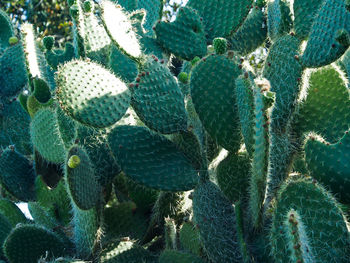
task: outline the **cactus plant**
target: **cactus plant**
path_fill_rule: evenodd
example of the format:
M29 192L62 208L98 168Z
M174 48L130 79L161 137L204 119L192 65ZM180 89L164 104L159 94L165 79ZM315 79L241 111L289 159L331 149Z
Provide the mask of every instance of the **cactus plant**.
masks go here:
M230 0L206 1L190 0L180 8L171 23L161 17L164 1L146 0L68 0L72 24L72 43L60 43L66 50L54 48L56 38L48 36L38 43L34 25L23 24L18 34L6 12L0 11L0 258L7 263L28 262L150 262L263 262L349 262L350 247L347 208L350 204L349 131L350 127L349 56L349 1L337 0L294 1L293 5L288 0ZM27 219L14 204L20 201L27 201L33 219ZM260 53L263 63L255 63Z

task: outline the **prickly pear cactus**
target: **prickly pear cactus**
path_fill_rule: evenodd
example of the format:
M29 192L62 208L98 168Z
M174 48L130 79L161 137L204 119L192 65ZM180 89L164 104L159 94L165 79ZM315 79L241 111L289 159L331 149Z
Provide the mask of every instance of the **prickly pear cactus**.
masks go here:
M16 16L0 11L0 263L57 263L61 262L132 263L222 263L229 262L294 263L349 262L350 248L349 222L350 190L350 78L350 3L344 0L268 0L189 0L177 7L171 21L167 21L166 13L175 1L143 0L67 0L72 28L72 42L63 43L58 35L41 38L33 24L12 25ZM27 202L31 217L27 218L17 206L18 202Z

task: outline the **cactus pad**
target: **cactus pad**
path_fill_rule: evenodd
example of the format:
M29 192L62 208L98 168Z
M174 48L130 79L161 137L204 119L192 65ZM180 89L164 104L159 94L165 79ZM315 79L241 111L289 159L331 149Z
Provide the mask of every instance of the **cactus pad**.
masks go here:
M96 177L93 165L91 163L89 156L83 148L77 146L73 146L68 153L66 163L73 156L78 156L80 160L80 164L75 168L71 168L66 164L66 179L69 190L73 200L78 207L83 210L87 210L92 208L96 205L99 200L100 192L101 189Z
M348 130L346 132L340 141L334 144L330 144L322 140L318 140L312 135L310 135L305 146L305 158L308 169L313 177L330 188L333 193L342 201L346 203L350 203L350 171L349 167L350 159L350 135Z
M300 106L298 123L296 125L296 129L305 133L313 131L322 136L326 140L331 143L335 143L342 137L344 132L349 128L350 118L350 93L340 72L331 66L328 66L311 73L308 90L308 95L304 103Z
M43 256L47 254L49 258L62 256L65 255L65 250L63 240L54 233L42 227L34 225L28 225L24 224L18 226L14 229L12 231L5 241L4 247L4 251L6 256L11 262L16 263L31 263L36 262Z
M168 68L159 62L157 58L148 58L147 62L143 66L141 72L136 79L135 83L131 84L132 88L132 105L135 111L142 121L150 128L165 134L172 133L187 129L187 117L185 108L183 95L175 79Z
M232 32L236 31L248 14L251 8L252 0L220 0L216 1L208 0L189 0L186 6L190 7L198 11L199 15L203 18L203 22L205 27L206 36L209 41L212 41L216 37L225 37L229 36Z
M302 61L306 67L320 67L331 63L339 58L347 49L350 43L343 44L336 40L338 30L345 30L347 34L350 34L350 12L346 10L344 0L325 0L322 5L314 22L311 28L309 39L305 50L302 57Z
M346 224L344 215L335 200L324 188L308 179L300 178L291 178L283 185L279 191L277 199L276 208L273 214L273 221L270 235L271 239L270 243L272 248L271 252L275 262L292 262L294 251L298 249L302 250L304 261L307 258L313 258L313 262L348 262L349 235ZM290 227L286 226L286 222L289 218L291 208L296 211L301 221L297 223L299 235L303 236L303 238L298 246L294 247L290 243L294 241L290 239Z
M130 100L130 92L125 84L106 69L96 63L76 60L67 63L59 69L57 76L57 96L63 110L74 119L86 125L96 127L106 127L113 124L122 118L129 106Z
M272 47L271 47L267 58L265 62L263 75L271 84L270 90L276 93L276 97L274 106L271 117L272 121L271 126L274 131L283 131L286 127L287 123L294 111L300 88L300 80L304 69L298 59L298 51L300 42L295 36L287 35L276 40Z
M9 192L13 195L20 200L24 201L35 200L35 192L34 185L35 175L33 167L29 160L21 154L16 151L13 146L10 146L0 154L0 181L2 186Z
M206 44L205 34L203 28L199 15L191 8L183 7L179 9L179 14L174 22L170 23L158 22L155 27L155 31L157 36L157 40L160 45L167 50L175 55L187 60L190 60L197 56L202 57L206 54L207 49Z
M200 239L202 242L206 253L210 260L214 262L230 263L235 262L241 262L241 253L238 245L236 223L235 210L231 203L214 183L208 181L199 184L193 194L193 206L194 220L200 232Z
M141 56L141 47L138 39L136 33L133 28L131 22L125 12L121 7L116 5L108 0L104 0L101 2L102 14L102 18L104 22L107 31L115 43L128 55L135 59Z
M204 127L211 137L221 146L230 151L234 152L239 149L241 137L240 132L238 110L235 95L235 79L239 76L240 72L238 65L224 56L218 55L211 55L203 59L193 68L190 81L191 89L191 94L195 109Z
M36 150L40 153L42 157L51 162L56 163L63 163L65 156L65 148L63 140L59 131L56 114L51 109L47 108L43 108L38 111L35 115L31 123L30 128L31 138L34 146Z
M122 169L127 176L140 183L152 188L156 188L168 191L183 191L193 189L197 183L198 179L197 173L192 166L189 160L179 151L173 143L164 137L150 131L146 128L142 127L124 126L119 126L114 128L108 138L109 143Z

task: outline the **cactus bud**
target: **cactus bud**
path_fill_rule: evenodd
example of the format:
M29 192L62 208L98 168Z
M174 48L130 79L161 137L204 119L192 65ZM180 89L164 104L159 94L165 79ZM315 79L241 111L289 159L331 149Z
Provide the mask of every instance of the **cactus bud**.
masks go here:
M215 53L221 55L219 54L223 54L226 53L227 49L227 40L224 38L216 38L213 40L213 44L215 52Z
M77 167L78 167L79 163L80 165L80 160L79 156L75 155L73 155L69 158L68 163L68 167L73 169Z
M54 44L54 37L50 36L45 36L43 39L43 44L47 50L51 50Z
M10 45L14 45L18 43L18 41L19 41L17 37L14 36L9 38L9 43Z
M188 74L185 72L181 72L178 76L178 80L184 84L187 84L188 82L188 78L189 80Z

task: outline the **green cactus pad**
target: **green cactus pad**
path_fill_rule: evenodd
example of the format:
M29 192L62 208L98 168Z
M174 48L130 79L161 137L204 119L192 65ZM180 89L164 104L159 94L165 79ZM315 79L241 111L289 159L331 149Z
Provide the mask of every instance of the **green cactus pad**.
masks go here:
M4 242L11 231L13 227L10 222L4 215L0 213L0 248L0 258L3 258L4 254L3 256L4 253L2 249L3 245Z
M138 4L138 0L112 0L112 2L117 3L123 7L126 11L131 12L137 9Z
M177 134L174 134L171 139L177 146L185 155L189 160L191 160L193 166L198 170L202 169L204 165L203 162L202 146L197 135L195 131L185 131Z
M87 153L85 149L77 146L73 146L69 151L66 160L66 164L72 155L77 155L80 159L80 164L75 168L71 168L66 165L65 170L67 186L69 189L70 194L74 202L80 209L84 210L88 210L92 208L96 205L99 200L100 192L101 191L94 168Z
M254 100L254 114L255 118L254 125L254 141L252 158L250 182L249 183L249 209L252 223L257 230L261 225L261 208L263 205L265 195L266 181L266 177L268 169L269 145L269 134L268 115L267 111L271 104L266 99L267 95L263 89L254 84L253 88Z
M310 79L309 80L308 95L304 103L300 107L298 121L295 125L295 129L305 133L313 131L322 136L326 140L331 143L335 143L342 137L344 132L349 128L350 118L350 94L348 89L340 72L331 66L328 66L311 73Z
M187 117L185 108L183 95L175 79L168 68L156 59L149 58L142 68L142 72L138 76L133 84L129 85L132 87L132 105L135 111L142 121L150 128L162 133L168 134L187 129Z
M85 1L90 3L91 8L90 11L84 11L84 4L80 4L80 1L77 1L79 13L78 19L74 20L77 26L77 33L83 41L85 55L89 58L95 61L102 63L107 63L109 56L109 46L111 41L105 29L98 19L95 15L94 9L94 5L93 1Z
M235 80L236 89L236 94L238 109L239 116L241 127L242 133L244 140L245 146L249 154L252 155L253 151L254 137L254 97L253 93L252 84L250 80L248 75L244 76L242 75Z
M303 64L307 67L320 67L331 63L339 58L347 50L349 43L346 45L339 43L336 38L338 30L346 30L349 35L350 31L350 25L349 21L350 17L350 13L346 9L344 0L325 0L322 5L314 22L311 28L308 42L302 57Z
M4 246L4 252L6 256L11 262L16 263L31 263L36 262L43 256L48 255L48 258L63 256L65 253L65 249L64 244L60 237L54 233L42 227L35 225L30 225L22 224L13 229L5 241Z
M73 218L72 222L73 226L73 239L76 249L76 255L80 258L85 259L91 257L96 241L98 232L99 225L98 218L97 209L93 208L89 210L82 210L77 207L74 202L72 202Z
M286 35L277 40L270 49L264 67L263 75L270 83L270 91L275 92L276 96L275 102L271 117L272 120L271 127L274 131L281 131L285 130L287 123L293 114L298 97L301 86L300 81L302 76L303 68L298 58L298 52L300 41L295 37L290 35Z
M210 55L197 64L192 70L190 83L191 87L191 94L195 109L204 127L211 137L220 145L229 151L236 152L240 146L241 137L240 132L238 110L236 102L235 79L240 75L240 69L235 63L224 56L218 55Z
M186 252L179 251L167 249L160 254L159 261L159 263L202 263L205 261L204 260L197 256Z
M24 201L35 200L35 192L34 185L35 175L33 167L30 161L20 153L15 150L13 146L9 146L8 148L3 151L0 155L0 182L3 187L14 196L20 200Z
M137 36L128 17L124 11L121 7L116 5L112 2L108 0L104 0L100 3L102 11L102 18L106 29L115 44L119 47L129 56L135 59L139 58L141 55L141 47Z
M330 144L327 142L316 138L312 135L309 136L305 146L305 159L308 169L313 177L318 180L323 184L330 188L330 189L341 202L350 203L350 171L349 167L350 159L350 135L348 130L340 141L334 144Z
M181 7L175 21L171 23L162 22L158 22L155 27L155 31L157 36L157 41L162 47L175 55L187 60L191 60L197 56L201 57L205 56L207 49L206 44L205 33L199 15L192 8L186 7Z
M147 229L148 225L142 212L137 208L135 203L129 201L121 203L117 206L105 208L104 213L104 225L106 234L105 241L124 237L128 237L131 239L137 240L142 239Z
M63 140L59 130L56 114L51 109L47 108L43 108L38 111L35 115L31 123L30 128L31 138L34 146L36 150L40 153L42 157L51 162L56 163L63 163L64 161L66 152Z
M46 59L48 64L54 69L57 70L58 66L61 64L63 64L75 58L75 53L74 46L70 43L66 43L65 45L65 49L63 50L58 50L60 49L54 50L48 49L45 54Z
M301 39L306 39L309 35L312 25L315 19L324 0L311 0L307 1L301 0L294 0L293 8L294 12L294 26L295 32L297 37Z
M77 134L77 125L70 117L65 114L61 108L62 107L57 107L56 110L57 121L61 137L63 141L66 148L70 148L74 142L76 138Z
M336 263L348 262L349 258L349 235L346 224L345 217L335 199L322 187L311 180L303 178L292 178L282 185L279 191L275 210L273 214L270 236L271 254L276 262L292 262L294 251L292 250L301 248L303 259L312 258L312 262L338 262ZM294 241L290 239L290 227L286 226L286 222L292 208L298 213L301 221L298 225L298 234L303 236L301 244L294 248L290 243ZM306 260L303 262L311 262Z
M21 89L25 86L28 80L27 78L27 74L26 70L24 52L23 47L21 42L16 44L5 49L3 53L0 53L0 96L5 97L10 97L15 95L19 93Z
M155 256L145 249L131 241L122 241L116 246L110 245L106 250L102 252L100 259L100 263L140 263L138 262L147 263L154 263L158 262L156 256Z
M14 34L14 30L12 25L11 20L4 10L0 10L0 48L7 48L9 45L9 38L13 36Z
M23 38L23 42L24 46L25 56L27 67L28 72L30 77L36 77L41 79L45 81L49 84L51 90L55 89L54 74L48 65L44 55L42 51L36 41L37 37L34 31L33 24L26 23L21 25L21 31Z
M94 167L96 176L99 183L102 187L105 187L112 182L113 178L118 174L119 174L121 170L115 159L113 154L107 141L106 134L103 132L92 129L85 127L79 127L78 132L77 138L79 139L80 143L86 150L90 158L91 162Z
M114 181L115 190L116 194L121 193L130 198L137 206L137 208L143 211L149 211L156 201L158 197L159 191L149 188L135 182L124 175L124 173L120 173Z
M36 224L41 225L47 228L48 229L53 229L58 226L58 223L55 218L51 215L49 210L38 203L36 202L29 202L28 205L28 209L33 219Z
M180 243L182 248L187 251L196 255L200 255L201 254L202 246L200 242L199 231L191 222L185 222L181 228L179 233L179 237Z
M270 39L270 40L274 41L278 39L280 37L289 32L292 27L292 21L290 12L289 3L285 0L276 0L272 1L269 1L267 5L267 10L268 15L267 17L268 35Z
M186 6L190 7L198 11L199 14L203 19L207 40L212 41L216 37L227 37L239 27L242 23L248 14L251 8L252 0L220 0L216 1L208 0L189 0Z
M0 214L4 215L8 220L11 224L13 228L14 227L19 223L26 223L27 221L26 217L25 216L21 211L16 204L7 199L1 198L0 199Z
M37 197L37 201L39 205L49 210L49 215L55 218L57 221L63 225L67 225L70 221L72 216L71 213L71 208L69 198L67 194L66 187L62 178L55 187L49 188L43 181L41 176L37 176L35 184L36 193Z
M234 153L230 153L224 160L222 160L216 169L217 181L220 188L227 198L233 203L234 203L247 196L247 194L249 183L249 171L251 166L250 161L249 155L246 153L242 153L238 154Z
M138 9L142 9L142 8L146 10L146 15L145 20L143 24L143 26L148 33L146 34L151 35L153 34L152 28L155 22L159 19L161 19L161 15L163 7L163 5L162 1L156 0L138 0L138 4L137 5Z
M0 118L0 124L2 120L2 123L0 133L4 136L4 140L1 140L0 143L1 147L6 147L9 145L15 145L16 149L21 153L26 155L30 155L33 151L32 147L32 143L30 139L29 127L30 125L30 118L27 112L22 108L21 104L17 101L13 101L8 103L4 103L4 108L2 116Z
M267 35L267 30L266 19L264 14L260 8L254 7L252 11L248 15L246 19L236 32L229 38L230 49L237 51L243 55L250 53L255 50L265 42Z
M108 140L112 150L116 156L117 160L125 174L134 180L149 187L169 191L183 191L193 189L199 179L197 173L192 166L190 162L176 147L171 141L143 127L123 126L117 126L109 135Z
M129 83L133 81L136 77L138 73L137 65L134 61L124 54L114 45L113 44L111 48L110 59L110 63L109 65L114 74L122 79L124 82Z
M98 64L92 62L75 60L67 63L59 69L56 79L58 88L56 92L62 109L73 118L83 124L90 126L103 128L112 125L122 118L129 106L130 100L130 92L125 84L106 69Z
M209 259L215 262L229 263L236 262L241 262L242 257L239 247L237 235L235 211L231 203L214 183L209 181L200 183L193 193L193 206L194 220L200 232L200 239L203 243L204 249Z

